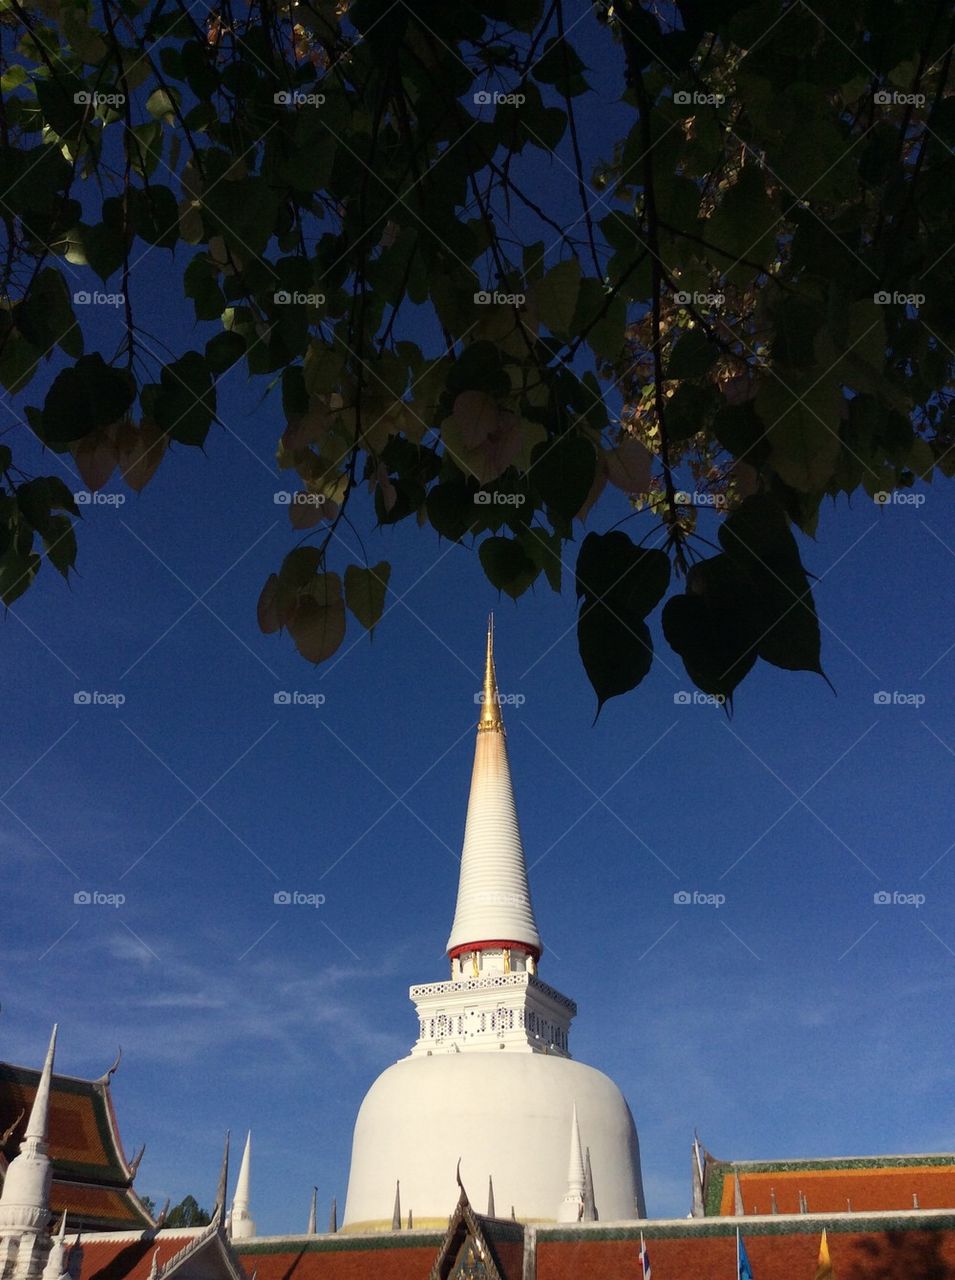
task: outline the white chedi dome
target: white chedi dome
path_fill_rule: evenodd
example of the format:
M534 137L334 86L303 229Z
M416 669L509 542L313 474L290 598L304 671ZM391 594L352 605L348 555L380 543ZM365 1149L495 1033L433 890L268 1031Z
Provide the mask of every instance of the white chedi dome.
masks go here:
M455 1168L461 1159L461 1178L480 1210L479 1192L492 1175L498 1216L509 1216L512 1204L519 1221L555 1222L567 1189L568 1145L575 1104L582 1145L589 1146L596 1202L601 1221L630 1220L645 1214L637 1135L630 1109L616 1085L604 1073L568 1058L537 1053L443 1054L402 1059L380 1075L364 1099L355 1127L343 1229L354 1231L390 1228L396 1183L400 1181L402 1211L412 1210L416 1226L444 1226L456 1199Z

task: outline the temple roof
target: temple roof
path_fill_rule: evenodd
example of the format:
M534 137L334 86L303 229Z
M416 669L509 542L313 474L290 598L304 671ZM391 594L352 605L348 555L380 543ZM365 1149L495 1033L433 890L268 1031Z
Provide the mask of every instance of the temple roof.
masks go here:
M916 1196L919 1209L955 1209L955 1154L881 1156L768 1162L727 1162L706 1160L704 1199L706 1216L734 1216L734 1173L739 1179L745 1215L772 1213L772 1196L779 1214L799 1213L799 1195L805 1196L809 1213L846 1213L848 1200L853 1212L911 1210Z
M68 1231L151 1227L152 1220L132 1186L135 1171L126 1158L120 1140L109 1089L109 1075L93 1081L53 1073L49 1109L49 1147L54 1170L50 1206L56 1215L66 1209ZM19 1149L41 1074L38 1070L0 1063L0 1135L8 1133L0 1151L0 1179Z
M447 949L452 956L474 945L519 943L539 957L541 942L532 906L523 849L513 792L493 654L493 620L488 629L485 674L462 856L456 910Z
M946 1214L942 1223L869 1222L866 1230L842 1230L852 1222L837 1223L818 1218L770 1219L772 1225L738 1223L756 1280L810 1280L815 1275L822 1229L825 1225L834 1276L839 1280L912 1280L916 1277L946 1278L955 1275L955 1217ZM671 1223L662 1229L650 1221L615 1230L596 1226L557 1233L539 1232L536 1253L536 1280L578 1280L586 1275L608 1280L633 1280L640 1276L639 1229L642 1225L654 1280L709 1280L737 1275L735 1224L723 1223L721 1235Z
M413 1230L394 1233L384 1232L362 1237L344 1235L308 1236L268 1239L237 1243L235 1249L249 1277L255 1272L257 1280L363 1280L366 1276L379 1280L423 1280L428 1276L443 1239L442 1234L426 1230Z
M78 1280L156 1280L169 1280L182 1270L191 1280L247 1280L237 1255L217 1224L213 1223L203 1227L136 1232L97 1233L82 1238L81 1267Z
M469 1215L454 1213L447 1231L414 1230L361 1236L338 1235L259 1238L236 1249L246 1272L262 1280L439 1280L455 1270L440 1268L449 1261L457 1262L468 1239L481 1239L495 1272L507 1280L524 1280L525 1248L537 1280L640 1280L639 1243L643 1231L655 1280L713 1280L734 1276L738 1225L757 1280L812 1280L815 1270L824 1227L836 1280L946 1280L955 1275L955 1212L763 1216L730 1222L722 1218L659 1220L524 1227L509 1220L474 1214L468 1205ZM83 1280L95 1280L84 1271Z

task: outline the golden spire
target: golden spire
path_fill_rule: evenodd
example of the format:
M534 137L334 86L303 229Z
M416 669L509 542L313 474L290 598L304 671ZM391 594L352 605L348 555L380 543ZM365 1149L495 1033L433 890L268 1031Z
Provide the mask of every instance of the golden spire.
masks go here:
M478 723L478 730L496 730L503 733L504 729L493 657L493 612L489 617L488 623L486 661L482 698L481 714Z

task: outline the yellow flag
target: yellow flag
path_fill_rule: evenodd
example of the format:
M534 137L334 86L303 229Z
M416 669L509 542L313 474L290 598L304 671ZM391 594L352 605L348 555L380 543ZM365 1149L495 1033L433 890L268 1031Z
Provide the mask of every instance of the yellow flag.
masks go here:
M824 1229L821 1237L817 1267L815 1280L834 1280L834 1276L829 1253L826 1230Z

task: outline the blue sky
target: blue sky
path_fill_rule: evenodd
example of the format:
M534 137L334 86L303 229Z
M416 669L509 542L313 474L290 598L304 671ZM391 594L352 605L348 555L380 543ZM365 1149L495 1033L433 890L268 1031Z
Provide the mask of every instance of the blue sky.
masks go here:
M293 543L272 460L281 407L232 371L219 387L225 429L212 430L205 455L177 448L141 496L88 509L80 533L79 572L67 588L49 568L1 623L7 675L7 730L0 741L0 842L5 926L0 948L0 1057L39 1064L51 1021L61 1022L59 1070L97 1076L125 1049L113 1090L127 1150L148 1143L137 1186L152 1197L213 1199L223 1130L254 1128L253 1209L261 1232L304 1230L311 1187L343 1206L352 1126L362 1096L378 1073L409 1050L416 1031L407 986L443 976L468 788L486 612L496 609L500 687L526 700L506 711L513 773L544 949L541 975L579 1002L571 1051L611 1075L626 1093L640 1130L649 1213L681 1216L689 1210L689 1148L694 1126L716 1156L746 1158L946 1150L955 1124L948 1034L953 1011L952 692L952 577L955 535L950 490L923 485L924 504L878 508L864 497L824 509L817 541L801 540L824 624L823 661L837 696L817 677L759 666L739 689L732 722L716 709L673 700L691 686L651 620L660 658L637 694L609 703L593 728L593 696L577 659L571 573L559 598L541 584L517 606L497 599L471 550L408 527L362 532L370 558L394 563L389 608L372 642L353 623L339 656L319 670L299 660L289 639L260 635L253 610L261 584ZM192 325L164 291L156 257L138 285L163 325ZM274 905L277 889L325 895L321 907ZM589 528L606 529L624 510L610 497L591 514ZM324 705L275 705L278 690L323 695ZM121 906L74 904L77 890L126 897ZM334 550L339 570L360 556L347 529ZM76 705L77 691L124 696L123 705ZM676 893L723 896L722 904L674 902ZM15 426L18 456L31 456L28 434ZM925 701L875 702L879 690ZM877 904L875 893L925 899ZM97 317L105 352L111 320Z

